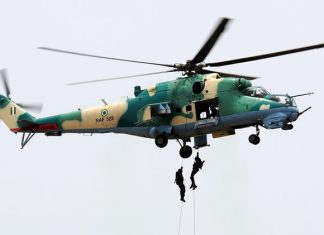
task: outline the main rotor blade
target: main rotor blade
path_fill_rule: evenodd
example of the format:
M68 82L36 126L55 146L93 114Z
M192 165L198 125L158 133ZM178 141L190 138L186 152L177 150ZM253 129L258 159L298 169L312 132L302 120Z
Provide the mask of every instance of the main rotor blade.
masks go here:
M51 48L45 47L38 47L38 49L50 51L62 53L69 54L77 55L82 56L90 57L102 59L114 60L119 61L136 63L145 64L162 66L167 67L174 67L174 65L168 64L157 63L151 62L140 61L124 59L111 57L102 56L89 54L83 53L75 52L64 50Z
M225 29L226 24L231 20L227 18L222 18L222 19L218 25L205 43L196 55L192 60L191 62L192 64L196 64L201 62L204 61L207 56L211 50L218 39Z
M23 108L28 110L32 110L37 112L41 112L43 107L43 104L38 103L36 104L26 104L18 103L16 104Z
M108 81L115 80L124 79L128 78L139 77L153 75L167 73L173 72L177 72L179 70L177 69L172 69L174 70L170 70L164 71L156 72L141 74L125 76L110 78L103 79L93 80L78 82L70 83L65 85L78 85L92 83Z
M10 97L10 92L9 83L8 81L6 69L2 69L1 71L0 69L1 78L3 85L5 89L6 95L9 99Z
M237 74L227 73L216 71L206 70L204 69L199 72L200 74L217 73L222 77L230 77L239 78L243 78L247 80L253 80L259 78L257 77L251 76L241 75Z
M282 51L265 54L255 56L247 57L236 59L218 62L212 63L206 63L206 67L217 67L235 64L253 61L269 58L291 54L305 51L310 50L322 48L324 47L324 43L321 43L323 44L319 44L305 47L298 48Z

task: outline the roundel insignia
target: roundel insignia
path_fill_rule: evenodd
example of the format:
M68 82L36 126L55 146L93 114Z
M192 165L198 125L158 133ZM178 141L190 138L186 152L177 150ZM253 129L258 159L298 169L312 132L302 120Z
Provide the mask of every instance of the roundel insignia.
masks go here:
M101 112L102 117L106 117L108 114L108 110L107 109L103 109Z

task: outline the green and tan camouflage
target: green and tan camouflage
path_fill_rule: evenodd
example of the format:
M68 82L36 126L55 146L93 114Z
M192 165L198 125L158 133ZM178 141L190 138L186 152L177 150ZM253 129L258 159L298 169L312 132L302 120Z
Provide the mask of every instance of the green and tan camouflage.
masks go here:
M123 100L119 102L48 117L36 118L25 111L7 97L0 95L0 117L12 132L35 133L44 133L49 136L58 136L65 133L121 133L156 139L162 135L169 139L176 139L187 140L191 138L211 134L215 137L225 136L235 133L235 129L245 127L259 125L269 129L278 128L285 128L289 124L297 119L299 112L292 97L285 95L272 95L260 87L253 87L250 81L240 78L222 78L216 72L211 74L180 77L172 81L159 83L142 90L139 86L135 87L134 98ZM214 114L210 109L214 108Z
M5 71L0 70L7 97L0 95L0 117L13 133L23 132L22 149L36 133L44 133L48 136L59 136L65 133L120 133L155 139L155 144L161 148L166 146L169 139L177 139L181 146L180 155L185 158L192 154L192 148L186 144L194 137L194 148L207 146L207 135L211 134L215 138L236 134L235 129L256 126L256 133L249 136L250 143L255 144L260 143L259 132L259 126L269 129L280 128L284 130L289 130L293 128L292 122L296 121L298 117L309 109L299 112L292 96L271 94L261 87L253 86L250 81L257 78L255 77L212 71L208 69L265 59L322 48L324 47L324 43L303 47L229 60L208 63L204 62L206 58L224 31L230 19L226 18L221 18L218 24L195 56L183 63L168 64L109 57L45 47L39 47L39 49L55 52L95 58L166 67L170 70L113 78L118 79L152 75L175 72L182 72L183 77L179 77L175 80L159 83L144 89L135 85L134 92L135 97L115 103L91 108L43 118L35 118L9 99L10 91ZM74 85L111 80L112 78L72 83L69 85Z

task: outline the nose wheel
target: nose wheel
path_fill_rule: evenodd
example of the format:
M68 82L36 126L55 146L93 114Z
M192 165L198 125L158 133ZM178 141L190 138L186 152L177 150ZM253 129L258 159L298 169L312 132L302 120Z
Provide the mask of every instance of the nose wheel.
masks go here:
M248 139L250 143L255 145L259 144L260 140L260 137L258 135L254 134L250 135Z
M250 135L248 139L250 143L256 145L260 143L260 136L259 138L260 131L258 125L256 127L256 134L254 134Z

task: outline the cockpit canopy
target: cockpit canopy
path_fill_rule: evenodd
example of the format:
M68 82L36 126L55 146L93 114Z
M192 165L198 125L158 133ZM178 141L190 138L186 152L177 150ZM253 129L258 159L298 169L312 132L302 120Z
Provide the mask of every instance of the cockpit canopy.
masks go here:
M288 95L274 95L269 93L265 88L258 86L252 86L254 87L249 87L243 90L242 92L244 95L254 97L261 98L273 101L290 106L296 107L296 104L293 98Z
M285 105L290 106L296 107L297 106L293 98L287 95L269 95L265 97L266 99L274 101Z
M253 87L249 87L244 90L243 91L242 93L247 96L263 98L270 94L265 88L258 86L251 86Z

